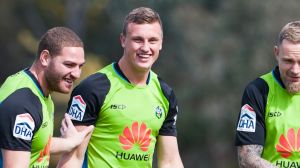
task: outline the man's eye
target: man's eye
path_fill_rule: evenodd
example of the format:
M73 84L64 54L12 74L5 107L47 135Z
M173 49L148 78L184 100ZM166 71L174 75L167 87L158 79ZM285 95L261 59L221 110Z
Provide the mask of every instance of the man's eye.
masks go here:
M289 64L294 62L291 60L284 60L285 63L289 63Z
M143 41L140 39L134 39L135 42L140 43Z
M158 42L158 40L150 40L149 42L152 44L154 44Z
M72 68L72 64L65 64L65 66L70 68L71 66Z

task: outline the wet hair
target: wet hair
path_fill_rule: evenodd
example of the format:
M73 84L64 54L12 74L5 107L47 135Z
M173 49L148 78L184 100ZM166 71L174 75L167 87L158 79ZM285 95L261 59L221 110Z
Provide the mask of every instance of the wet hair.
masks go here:
M293 21L288 23L283 27L278 36L276 43L276 45L281 45L281 44L284 39L294 43L300 43L300 21Z
M123 27L122 34L125 35L126 35L127 31L127 28L129 23L142 24L149 24L157 22L160 24L162 30L162 22L158 13L152 9L150 8L144 7L140 7L132 10L125 18L123 23Z
M39 56L43 50L48 50L51 56L55 56L61 53L63 47L84 47L84 45L82 41L78 35L75 32L68 28L64 27L55 27L53 28L48 30L41 38L38 45L37 57L39 57Z

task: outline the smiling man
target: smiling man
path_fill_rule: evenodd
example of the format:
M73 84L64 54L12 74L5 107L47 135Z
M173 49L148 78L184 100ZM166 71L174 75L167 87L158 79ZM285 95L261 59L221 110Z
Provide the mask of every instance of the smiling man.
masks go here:
M150 69L156 61L162 48L163 33L161 20L158 14L150 8L141 7L130 12L125 19L123 30L120 37L121 45L124 50L123 55L117 63L110 64L81 82L73 91L69 104L68 112L71 117L76 128L80 130L90 125L95 125L95 129L90 137L87 137L85 141L73 151L63 155L59 163L58 167L74 168L79 167L152 167L153 156L155 146L157 146L158 167L162 167L179 168L183 167L179 153L176 135L177 102L173 90Z
M300 21L295 21L289 23L283 27L278 37L277 43L274 48L274 52L278 65L271 72L260 77L253 81L246 87L242 100L242 106L237 126L236 137L236 142L238 153L239 165L244 168L257 167L261 168L282 167L298 167L300 164L300 154L299 150L300 144L300 124L299 120L300 116Z
M0 146L1 150L0 157L0 167L9 168L44 168L49 167L50 153L66 152L78 145L83 141L86 135L92 131L93 125L78 133L67 114L63 120L61 129L62 137L59 138L53 137L54 106L50 95L52 92L69 93L72 88L74 80L78 79L81 73L81 68L85 61L83 44L80 38L70 29L63 27L56 27L47 31L40 40L36 59L30 68L27 68L7 78L5 82L0 89Z

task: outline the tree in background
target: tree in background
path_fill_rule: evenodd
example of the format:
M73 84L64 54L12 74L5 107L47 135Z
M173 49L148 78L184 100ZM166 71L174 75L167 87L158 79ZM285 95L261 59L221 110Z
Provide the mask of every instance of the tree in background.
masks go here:
M297 20L300 13L297 0L291 0L287 2L278 0L266 0L262 2L258 0L247 1L233 0L229 1L213 0L150 0L146 1L130 0L125 1L119 0L87 0L83 1L77 0L67 0L63 1L57 0L48 1L42 0L23 0L17 1L1 0L0 5L0 34L1 56L0 67L1 71L0 84L9 75L22 68L28 67L34 58L38 37L42 35L48 28L56 26L66 26L71 28L81 36L86 46L87 63L84 67L82 79L86 76L110 62L118 59L122 54L122 49L119 43L119 39L124 15L137 6L148 6L158 11L162 18L164 25L164 47L161 53L161 57L154 68L175 90L179 103L178 136L179 146L185 167L225 167L232 168L237 167L235 148L233 144L235 126L240 106L240 99L246 82L261 74L266 72L274 65L273 52L272 54L274 38L283 24L292 20ZM53 95L56 102L56 110L62 114L65 110L69 96ZM61 116L58 115L55 120L59 128ZM52 164L55 168L55 155Z

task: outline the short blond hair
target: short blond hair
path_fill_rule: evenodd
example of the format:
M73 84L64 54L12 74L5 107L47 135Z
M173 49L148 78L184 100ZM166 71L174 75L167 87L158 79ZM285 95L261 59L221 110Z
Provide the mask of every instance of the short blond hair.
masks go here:
M142 24L149 24L157 22L160 24L162 30L162 22L158 13L152 9L147 7L140 7L134 9L126 16L124 20L122 34L125 35L126 35L127 31L127 28L129 23Z
M278 36L276 44L278 45L282 45L281 44L284 39L294 43L300 43L300 21L293 21L288 23L283 27Z

